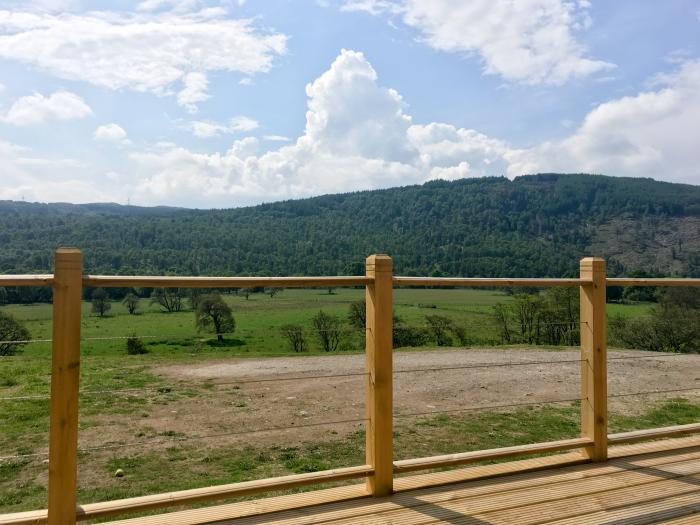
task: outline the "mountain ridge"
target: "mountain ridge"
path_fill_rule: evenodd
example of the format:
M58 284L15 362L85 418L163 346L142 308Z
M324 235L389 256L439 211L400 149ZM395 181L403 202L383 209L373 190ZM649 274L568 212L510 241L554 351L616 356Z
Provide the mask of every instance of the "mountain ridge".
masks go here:
M700 239L695 233L700 220L700 186L661 182L646 178L623 178L583 174L536 174L509 179L502 177L427 182L421 185L329 195L228 209L200 209L126 206L110 203L74 204L47 204L0 201L0 273L47 271L51 266L51 253L58 245L74 245L84 250L86 272L111 273L246 275L362 274L364 258L371 253L385 252L393 256L397 274L554 277L576 275L579 258L590 254L608 258L609 273L619 275L637 271L658 274L697 276L700 266Z

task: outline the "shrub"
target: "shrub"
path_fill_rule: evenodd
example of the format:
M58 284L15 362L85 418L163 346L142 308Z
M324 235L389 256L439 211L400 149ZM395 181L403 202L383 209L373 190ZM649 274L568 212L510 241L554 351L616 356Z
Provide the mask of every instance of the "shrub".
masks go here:
M126 342L127 354L130 355L139 355L149 353L145 345L141 339L134 335L128 337Z
M448 346L452 344L452 339L449 334L453 325L451 320L446 317L438 315L432 315L428 316L424 316L428 324L428 328L438 346Z
M343 333L341 329L341 322L339 318L335 316L327 314L321 310L317 315L312 318L312 323L317 335L318 340L322 349L326 352L336 351L339 347Z
M21 346L25 345L27 340L31 338L29 331L18 321L10 315L0 312L0 342L0 356L7 356L14 355Z
M395 348L406 347L415 347L424 346L430 340L430 333L425 328L402 325L394 325L393 330L393 345Z
M282 334L286 339L290 346L291 350L298 353L306 351L306 342L302 327L300 325L288 324L280 328Z

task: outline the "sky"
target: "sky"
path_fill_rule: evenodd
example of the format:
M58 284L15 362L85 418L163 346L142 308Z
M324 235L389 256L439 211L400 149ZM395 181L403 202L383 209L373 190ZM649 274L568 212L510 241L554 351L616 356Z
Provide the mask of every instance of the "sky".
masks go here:
M106 202L210 208L227 208L315 195L419 184L429 180L490 176L514 177L538 172L593 173L700 184L700 0L429 0L60 0L0 1L0 199L47 202Z

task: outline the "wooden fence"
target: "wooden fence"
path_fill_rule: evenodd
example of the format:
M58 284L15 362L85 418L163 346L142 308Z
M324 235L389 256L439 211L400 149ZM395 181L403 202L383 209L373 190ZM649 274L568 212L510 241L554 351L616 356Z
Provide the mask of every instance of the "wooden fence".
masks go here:
M310 485L356 478L366 478L367 495L382 496L392 493L395 474L510 457L579 449L586 460L598 462L607 460L608 445L700 432L700 423L608 435L607 403L606 286L700 286L700 279L644 279L606 278L604 259L588 258L580 260L580 278L564 279L506 278L437 278L393 276L391 257L384 254L367 257L365 276L331 277L219 277L105 276L83 275L82 254L78 249L63 248L56 251L54 275L0 275L0 286L53 286L53 320L49 454L48 509L0 516L0 524L47 523L51 525L69 525L81 520ZM95 287L247 288L258 287L366 287L366 464L331 470L82 505L77 505L78 414L82 290L84 286ZM581 436L573 439L397 461L393 460L392 314L393 308L393 288L398 286L503 287L578 287L580 291L581 353Z

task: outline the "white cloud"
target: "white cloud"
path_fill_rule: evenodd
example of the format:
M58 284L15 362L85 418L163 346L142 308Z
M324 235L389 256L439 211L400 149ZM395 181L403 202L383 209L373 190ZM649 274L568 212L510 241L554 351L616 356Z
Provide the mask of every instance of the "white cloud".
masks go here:
M657 89L610 101L599 105L589 113L575 132L563 140L544 143L532 149L513 151L507 155L510 164L507 172L512 175L542 171L590 172L614 175L641 176L673 181L700 184L700 153L698 149L698 123L700 119L700 60L685 61L675 73L657 76L652 84Z
M228 134L255 130L259 127L259 123L255 120L249 117L243 116L237 116L230 119L228 123L219 123L208 121L193 121L188 123L185 127L191 131L196 137L203 138L209 138L218 136L224 134Z
M210 98L207 92L208 84L208 79L203 73L195 72L190 72L184 76L183 81L184 87L177 95L177 100L180 105L186 108L189 113L197 113L197 108L196 104Z
M386 12L399 15L405 24L418 30L423 41L437 50L480 56L485 73L499 75L507 80L527 84L543 84L560 85L573 78L582 77L614 67L611 63L586 57L586 49L576 40L575 33L589 26L592 22L588 13L589 2L582 0L567 1L563 0L483 0L432 0L428 2L419 0L347 0L341 9L367 12L375 15Z
M84 118L92 115L92 111L82 98L72 92L60 91L47 96L38 93L20 98L14 102L8 111L2 118L5 123L21 126L38 124L48 120L70 120Z
M0 11L0 57L31 65L63 79L82 81L113 90L127 89L139 92L149 92L161 96L177 94L178 102L192 112L197 104L207 98L207 73L218 71L233 71L248 75L270 71L275 56L286 51L286 35L263 32L254 28L251 21L224 18L220 10L204 10L196 12L177 12L130 14L99 12L80 14L53 14L33 12Z
M92 201L101 190L113 201L116 195L127 195L142 204L175 204L205 207L228 207L287 198L414 184L437 178L446 179L507 174L511 176L543 171L572 172L592 172L622 176L642 176L678 182L700 183L700 151L697 146L697 124L700 120L700 60L683 62L674 73L655 76L647 91L603 103L594 108L580 124L572 124L569 137L524 149L474 130L439 122L413 123L404 101L394 90L381 86L373 68L361 53L343 50L326 72L307 86L308 104L305 130L296 140L267 151L255 136L238 139L225 152L199 152L168 142L159 142L144 150L130 151L126 162L131 164L120 169L118 187L110 176L101 175L96 189L90 190L66 167L68 186L47 185L24 178L9 187L28 188L34 183L36 194L48 195L51 187L64 196L67 187L88 192L76 198ZM0 162L5 173L41 168L40 163L22 162L18 158L32 158L23 150L0 143ZM243 131L254 126L240 116L226 123L203 123L214 127L213 133L230 133L236 125ZM53 168L49 181L60 180ZM6 199L11 189L0 190ZM263 140L284 138L264 135Z
M290 138L285 136L279 135L264 135L262 139L273 142L290 142L291 140Z
M442 124L412 125L410 116L405 113L405 104L397 92L377 84L377 74L361 53L343 50L327 71L307 86L308 104L305 133L292 144L259 155L258 140L251 137L236 141L227 152L213 154L199 153L170 144L149 152L134 152L130 155L144 178L132 192L142 202L188 203L203 206L229 206L276 199L418 183L436 177L449 178L482 175L505 167L503 156L507 150L505 144L473 131Z
M99 141L124 144L128 144L129 142L126 131L120 126L114 123L102 125L94 131L94 139Z

